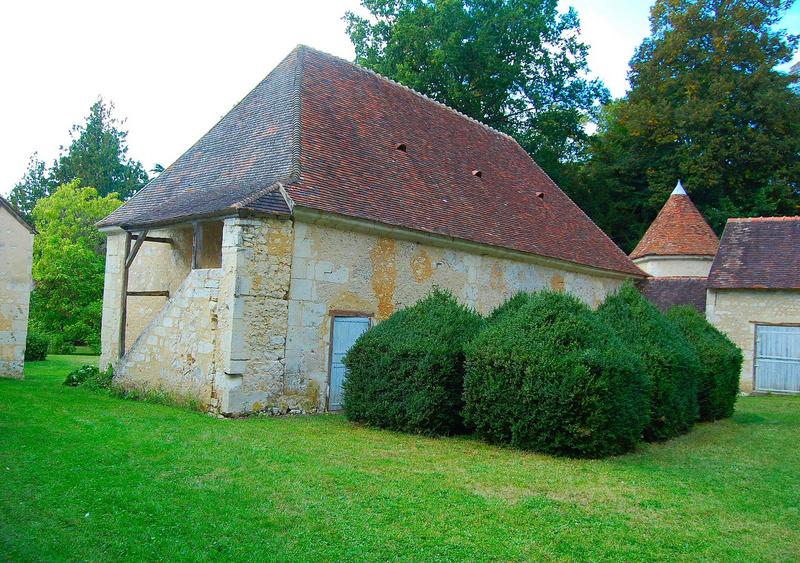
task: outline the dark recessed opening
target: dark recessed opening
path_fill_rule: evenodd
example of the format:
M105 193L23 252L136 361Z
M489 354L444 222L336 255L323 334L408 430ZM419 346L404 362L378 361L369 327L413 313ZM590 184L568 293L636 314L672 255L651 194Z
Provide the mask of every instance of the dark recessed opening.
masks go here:
M403 152L406 152L407 150L406 144L402 143L396 145L396 149Z
M538 198L543 199L545 194L543 193L545 192L538 191L534 193Z
M479 178L482 177L482 172L479 170L473 170L472 173L472 175Z

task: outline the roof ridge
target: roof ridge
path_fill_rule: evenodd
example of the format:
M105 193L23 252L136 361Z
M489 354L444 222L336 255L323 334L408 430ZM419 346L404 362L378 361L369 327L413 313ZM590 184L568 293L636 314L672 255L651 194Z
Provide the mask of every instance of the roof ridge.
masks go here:
M729 222L749 222L772 221L800 221L800 216L776 216L774 217L753 217L731 218L728 219Z
M481 126L491 132L500 135L517 143L516 139L512 136L458 110L449 106L397 81L359 64L304 44L300 44L295 48L309 50L322 55L345 63L361 71L371 74L380 79L400 87L413 94L440 106L453 113L469 120Z

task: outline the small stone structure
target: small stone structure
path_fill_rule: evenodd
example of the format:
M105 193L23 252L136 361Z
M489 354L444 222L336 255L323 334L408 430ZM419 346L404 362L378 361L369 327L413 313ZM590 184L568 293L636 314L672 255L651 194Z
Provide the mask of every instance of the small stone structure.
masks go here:
M22 378L26 343L30 294L32 286L31 275L34 229L26 223L6 200L0 196L0 377Z
M664 311L675 305L691 305L741 348L744 357L740 385L742 392L758 391L757 374L759 327L786 327L778 350L769 351L776 356L763 362L779 364L778 389L771 386L769 390L800 391L800 217L729 219L721 243L691 201L679 182L669 199L632 254L632 260L650 276L637 284L643 295Z
M785 327L786 334L779 350L770 350L769 355L783 356L772 360L781 364L785 389L777 389L770 385L769 391L800 392L800 217L730 219L727 223L709 276L706 310L707 319L736 343L742 350L744 358L740 388L745 392L759 390L757 362L758 356L757 344L759 327Z
M116 383L141 390L157 389L194 400L221 414L318 412L341 403L329 400L332 385L338 401L341 378L332 379L334 348L339 359L356 335L334 330L343 317L358 317L360 330L421 299L435 286L448 289L461 301L485 314L517 291L546 288L571 292L594 307L627 279L643 277L643 272L555 185L512 138L356 65L302 46L294 51L183 156L127 203L98 225L108 234L102 337L102 366L114 364Z

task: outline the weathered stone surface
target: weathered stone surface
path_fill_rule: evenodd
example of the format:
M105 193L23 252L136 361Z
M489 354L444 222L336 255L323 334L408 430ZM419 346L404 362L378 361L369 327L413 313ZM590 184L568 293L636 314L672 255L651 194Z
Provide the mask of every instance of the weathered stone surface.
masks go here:
M210 280L221 280L222 269L197 269L190 272L176 293L156 315L140 334L121 361L116 363L114 381L124 387L143 391L162 390L176 396L193 399L207 406L211 405L214 398L213 386L216 369L217 309L208 305L216 305L218 296L217 290L210 290L205 287Z
M294 249L288 307L288 328L286 340L286 380L302 386L314 381L320 388L319 409L324 409L328 392L329 351L331 318L338 312L359 313L382 320L399 308L412 304L425 295L435 286L450 289L461 301L486 314L508 297L521 290L533 291L544 288L572 292L592 306L597 306L609 292L616 290L622 283L621 279L560 269L535 263L509 259L452 248L342 228L328 224L317 224L296 220Z
M552 289L572 292L594 307L623 282L620 276L530 257L492 254L486 247L465 247L434 240L411 240L400 232L373 232L369 223L354 229L335 224L282 218L231 218L225 219L221 232L219 269L188 271L191 248L183 228L167 229L178 242L170 247L148 249L140 270L132 270L131 284L173 284L176 277L186 277L173 297L157 313L138 304L134 319L148 319L129 323L129 332L141 332L117 368L118 382L142 388L162 388L197 399L214 411L231 416L249 413L278 415L320 412L327 404L331 318L338 314L363 314L381 321L394 311L417 301L435 286L449 289L461 300L485 314L518 290ZM103 362L116 362L122 242L125 236L110 236L103 332Z
M800 323L800 291L796 290L730 289L708 289L706 304L706 318L741 348L744 358L740 383L741 392L751 392L754 388L754 368L755 328L757 324Z
M22 378L27 331L30 293L32 284L31 273L33 234L13 216L4 206L0 205L0 377Z

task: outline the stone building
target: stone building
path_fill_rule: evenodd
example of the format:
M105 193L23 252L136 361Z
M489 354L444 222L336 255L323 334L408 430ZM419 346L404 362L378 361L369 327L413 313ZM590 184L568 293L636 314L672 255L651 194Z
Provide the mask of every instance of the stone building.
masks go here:
M301 46L294 50L226 116L161 175L99 225L108 235L102 337L102 365L114 364L116 381L130 387L163 390L195 399L224 414L269 410L274 412L334 410L341 406L342 356L361 332L397 309L416 302L435 286L449 289L465 303L485 313L519 290L554 289L573 293L594 307L625 281L645 274L562 192L513 139L409 89L341 59Z
M638 284L640 291L651 301L665 311L673 305L686 304L691 305L701 312L705 313L706 281L719 244L719 239L692 202L679 181L664 206L630 256L635 263L650 276Z
M800 217L778 217L770 218L730 219L727 223L708 278L707 319L725 333L742 349L744 357L741 384L742 391L787 392L800 392Z
M1 195L0 197L0 377L22 378L27 332L30 294L32 286L31 272L33 239L35 231Z
M800 217L736 219L728 220L721 242L693 204L679 182L672 194L630 257L649 277L637 282L640 291L663 311L675 305L692 305L742 349L744 360L740 386L743 392L759 391L800 392Z

